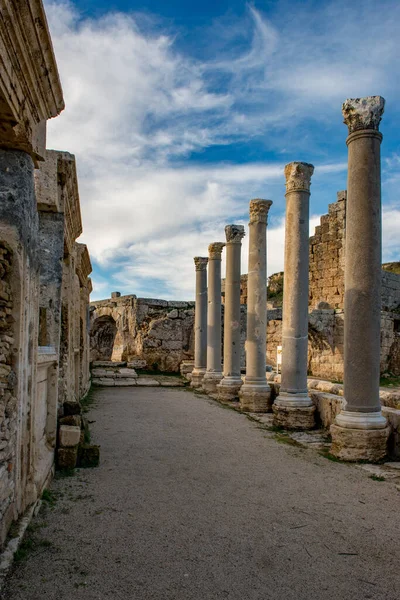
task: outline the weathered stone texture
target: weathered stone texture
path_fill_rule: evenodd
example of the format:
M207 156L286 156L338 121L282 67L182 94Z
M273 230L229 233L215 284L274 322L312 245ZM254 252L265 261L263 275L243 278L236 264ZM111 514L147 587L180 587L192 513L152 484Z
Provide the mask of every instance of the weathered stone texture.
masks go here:
M344 303L344 250L346 215L346 191L340 191L337 196L337 202L330 204L328 214L321 217L320 225L315 228L314 236L310 237L309 246L309 306L311 310L319 308L320 303L327 303L325 308L336 309L343 309Z
M91 303L91 325L90 329L91 361L105 360L142 361L141 367L169 372L179 372L180 363L184 360L192 359L194 350L194 302L184 302L137 298L134 294Z

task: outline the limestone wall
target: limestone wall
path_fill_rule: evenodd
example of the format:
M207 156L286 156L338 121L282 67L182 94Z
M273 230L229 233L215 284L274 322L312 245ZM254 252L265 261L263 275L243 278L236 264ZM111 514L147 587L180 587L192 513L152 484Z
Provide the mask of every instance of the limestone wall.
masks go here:
M309 306L311 310L316 309L321 302L327 305L323 308L338 309L344 309L344 250L346 215L346 202L347 194L345 190L337 193L337 202L330 204L328 214L321 217L320 225L316 227L314 235L310 237L309 250Z
M88 313L91 265L86 246L74 242L81 232L79 198L77 194L74 158L66 153L44 152L43 171L34 173L34 162L29 154L20 150L0 149L0 513L0 546L4 541L11 522L21 516L30 505L38 499L54 470L58 414L62 415L64 399L78 400L86 393L89 385L89 354Z
M179 372L179 366L182 360L193 359L194 343L194 302L174 301L168 301L156 299L138 298L132 294L128 296L117 296L109 299L91 303L91 325L90 329L91 345L91 360L124 360L131 361L137 359L145 361L148 369L169 372Z

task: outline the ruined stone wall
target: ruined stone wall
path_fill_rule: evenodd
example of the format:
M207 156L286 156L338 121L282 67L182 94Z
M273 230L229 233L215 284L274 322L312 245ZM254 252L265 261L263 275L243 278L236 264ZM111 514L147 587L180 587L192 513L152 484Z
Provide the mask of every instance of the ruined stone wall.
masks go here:
M321 217L320 225L316 227L314 235L310 237L309 250L309 306L311 310L316 309L321 302L327 304L323 308L338 309L344 309L344 251L346 216L346 202L347 194L345 190L337 193L337 202L330 204L328 214Z
M109 299L91 303L91 360L124 360L131 361L137 359L145 361L148 369L169 372L179 372L179 365L184 360L192 359L194 350L194 302L170 301L156 299L138 298L133 295L116 297Z
M16 359L13 349L15 341L14 335L13 298L10 279L13 273L13 252L5 242L0 242L0 374L0 504L0 521L3 525L3 539L14 514L17 441L17 400L16 379L13 369Z

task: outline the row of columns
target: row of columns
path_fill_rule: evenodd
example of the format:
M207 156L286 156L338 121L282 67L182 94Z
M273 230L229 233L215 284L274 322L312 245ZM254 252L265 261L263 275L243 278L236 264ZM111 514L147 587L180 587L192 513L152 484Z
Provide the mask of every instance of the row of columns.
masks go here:
M275 425L291 429L309 429L315 425L315 406L307 391L309 246L309 208L310 188L314 167L309 163L293 162L285 166L286 199L284 290L282 342L282 373L279 394L271 407L271 390L266 378L266 328L267 324L266 231L268 214L272 201L257 199L250 201L246 366L246 374L242 382L240 367L240 295L241 245L244 234L243 226L229 225L225 228L226 243L219 242L209 245L209 258L195 257L196 277L195 366L192 376L192 385L226 402L239 399L243 411L262 412L273 409ZM349 129L348 146L348 173L345 280L344 407L331 428L333 454L345 460L378 460L385 455L389 431L386 420L382 415L379 394L380 358L381 240L380 144L379 124L384 108L384 99L378 96L345 101L342 112ZM226 245L226 288L224 326L224 368L221 363L221 253ZM208 263L208 292L206 273Z

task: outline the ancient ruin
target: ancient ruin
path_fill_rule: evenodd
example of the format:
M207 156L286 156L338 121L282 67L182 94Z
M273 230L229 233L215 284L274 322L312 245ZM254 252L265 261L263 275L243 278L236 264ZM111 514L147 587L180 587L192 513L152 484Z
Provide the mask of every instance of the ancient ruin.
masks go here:
M83 231L75 156L65 151L46 149L46 123L64 109L63 93L41 0L15 0L1 5L0 159L0 545L4 544L11 524L33 510L56 469L99 464L99 448L87 443L87 425L80 402L94 385L112 387L167 386L165 373L184 375L176 385L190 384L196 393L207 394L239 410L254 414L270 412L275 427L290 430L311 430L316 424L331 435L330 453L341 460L377 462L386 456L400 458L400 394L380 389L380 375L400 376L400 274L381 267L381 179L379 126L385 103L380 96L346 100L342 108L348 131L348 190L340 192L310 239L308 235L310 187L314 166L296 161L285 166L286 190L285 271L269 278L270 298L267 297L267 222L272 200L253 199L250 203L248 276L241 273L241 250L245 227L233 224L225 226L226 242L210 243L207 257L195 257L195 301L169 301L112 293L111 298L90 302L92 267L88 248L78 240ZM226 248L226 279L221 278L221 256ZM282 347L281 374L277 372L277 347ZM154 379L139 379L150 371Z
M65 403L70 403L70 413L89 389L89 347L87 311L91 285L89 277L91 266L87 247L75 241L82 232L75 162L74 157L66 152L46 151L46 121L58 115L64 108L63 94L42 3L38 0L17 1L10 3L2 3L0 25L0 57L2 68L0 83L0 113L2 125L0 132L0 269L1 276L0 437L0 545L4 542L10 525L35 503L54 471L57 445L59 463L65 453L74 455L76 463L81 434L80 424L58 426L57 418L63 416Z
M285 250L283 319L282 338L282 351L283 355L281 385L279 394L274 404L275 425L290 428L313 428L315 407L308 394L307 383L308 319L308 301L309 291L308 278L309 268L308 255L309 203L311 179L314 169L313 165L305 163L290 163L285 167L286 187Z

